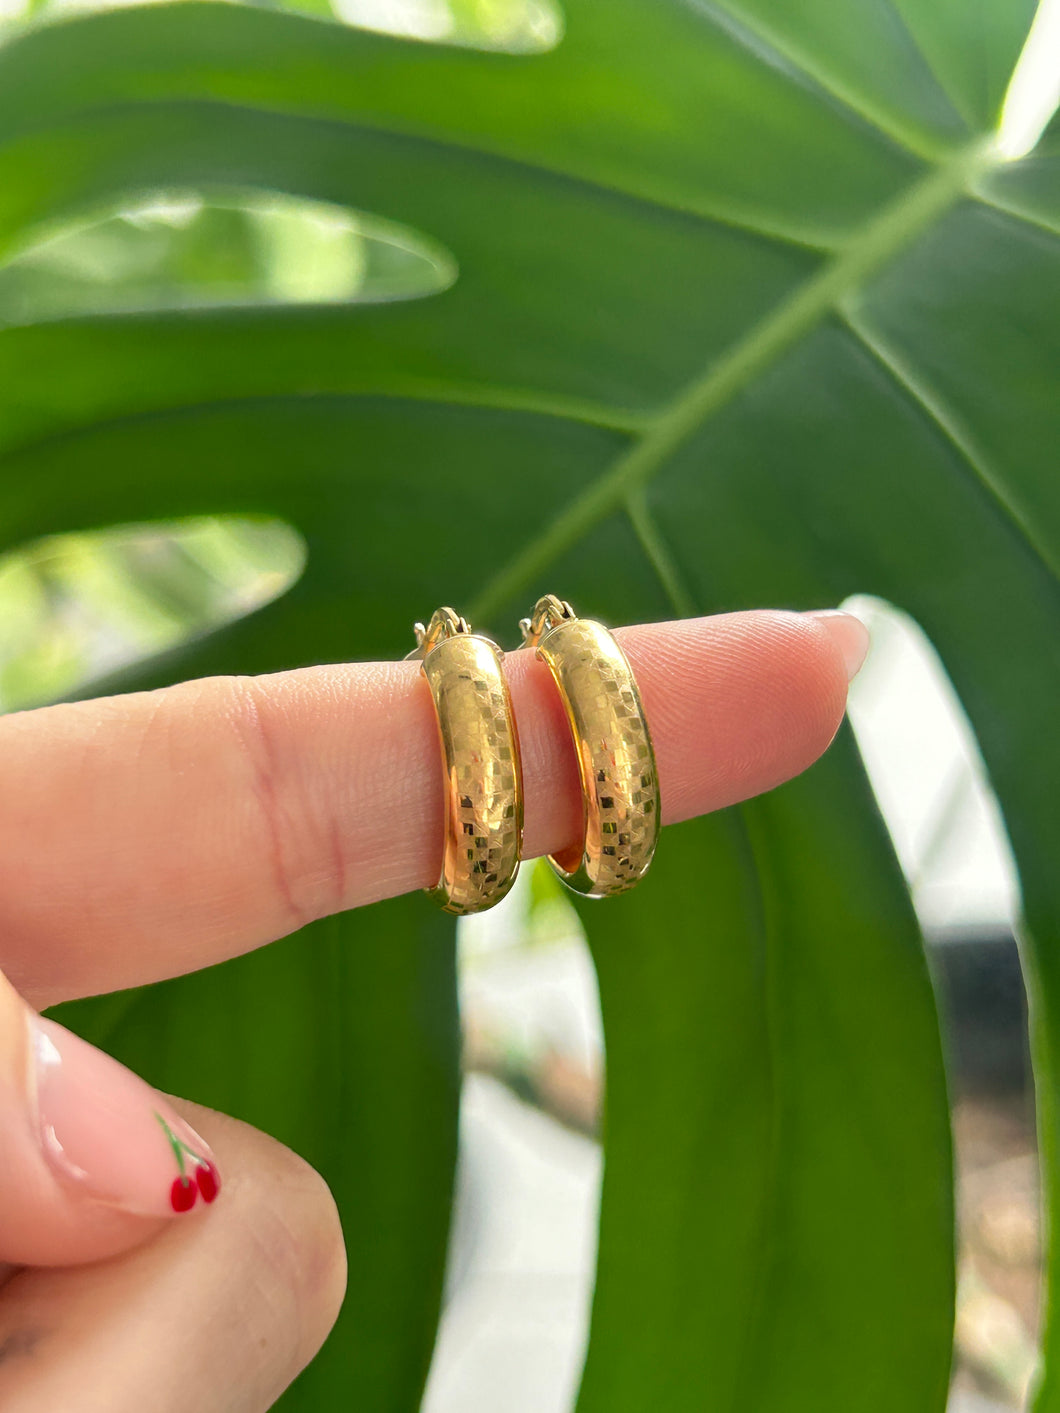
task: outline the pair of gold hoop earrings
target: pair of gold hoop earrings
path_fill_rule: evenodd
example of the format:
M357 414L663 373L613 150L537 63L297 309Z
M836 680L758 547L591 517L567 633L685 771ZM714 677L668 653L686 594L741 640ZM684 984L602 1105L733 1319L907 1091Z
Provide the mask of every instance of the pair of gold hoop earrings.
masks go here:
M564 884L586 896L603 897L629 890L645 875L655 850L660 824L657 772L649 730L631 667L613 635L600 623L577 617L569 603L547 594L520 625L525 643L548 665L561 697L578 758L583 798L583 839L567 853L548 860ZM503 652L494 642L476 633L450 608L439 608L427 627L415 624L417 648L409 657L420 659L434 701L441 744L446 794L446 834L441 878L430 894L449 912L468 915L499 903L514 883L522 852L523 803L518 734L502 664Z

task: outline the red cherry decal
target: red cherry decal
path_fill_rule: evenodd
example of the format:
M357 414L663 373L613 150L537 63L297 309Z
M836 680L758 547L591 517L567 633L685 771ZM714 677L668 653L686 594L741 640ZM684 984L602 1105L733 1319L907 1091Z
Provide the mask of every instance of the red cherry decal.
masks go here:
M212 1203L218 1195L220 1188L220 1177L217 1167L211 1162L199 1163L196 1172L196 1178L198 1189L206 1203Z
M172 1183L170 1198L173 1210L179 1213L190 1210L195 1203L198 1193L195 1183L187 1177L176 1177Z

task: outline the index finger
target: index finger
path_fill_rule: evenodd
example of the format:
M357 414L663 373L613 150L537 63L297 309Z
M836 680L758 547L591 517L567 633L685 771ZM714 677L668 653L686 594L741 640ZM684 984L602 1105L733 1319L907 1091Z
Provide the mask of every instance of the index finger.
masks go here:
M433 705L417 663L401 662L316 667L256 678L210 678L152 692L56 706L0 718L0 959L0 966L35 1005L136 985L202 967L283 936L317 917L437 882L442 848L442 783ZM849 670L863 656L868 635L851 617L763 611L627 628L617 633L637 677L656 748L664 821L679 820L750 797L803 770L827 746L843 714ZM557 852L577 840L581 813L577 769L560 703L547 669L527 651L508 655L506 667L521 738L526 812L525 857Z

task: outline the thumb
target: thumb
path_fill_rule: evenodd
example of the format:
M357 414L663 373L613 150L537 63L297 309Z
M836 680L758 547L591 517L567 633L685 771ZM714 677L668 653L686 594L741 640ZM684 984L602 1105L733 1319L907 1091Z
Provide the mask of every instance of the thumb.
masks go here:
M221 1183L208 1146L158 1093L121 1064L59 1025L36 1014L0 974L0 1262L31 1265L66 1265L111 1255L148 1238L164 1220L200 1211L215 1199Z

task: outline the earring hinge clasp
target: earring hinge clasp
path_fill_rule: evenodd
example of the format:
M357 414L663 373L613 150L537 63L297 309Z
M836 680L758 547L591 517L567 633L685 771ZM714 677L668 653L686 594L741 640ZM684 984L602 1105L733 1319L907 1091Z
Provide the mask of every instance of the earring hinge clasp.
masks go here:
M560 599L554 595L549 594L541 597L535 605L531 617L520 620L519 625L525 647L530 648L538 646L545 635L565 621L574 620L577 616L569 602Z

